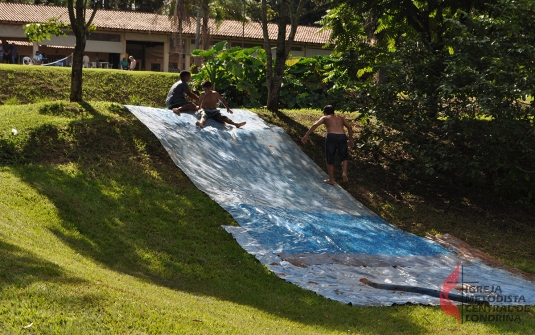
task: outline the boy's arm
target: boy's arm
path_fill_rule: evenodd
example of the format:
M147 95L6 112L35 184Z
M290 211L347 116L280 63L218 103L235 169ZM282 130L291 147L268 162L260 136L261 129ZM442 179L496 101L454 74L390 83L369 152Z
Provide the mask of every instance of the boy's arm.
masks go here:
M322 117L315 123L314 123L301 140L303 144L304 143L305 144L308 140L309 135L319 126L322 124L324 124L325 119L326 118Z
M344 117L343 119L343 124L348 130L348 135L349 139L348 142L348 146L351 150L354 146L353 137L353 130L351 126Z
M199 95L199 100L198 98L199 104L199 108L202 108L202 104L204 100L204 93L201 93L201 95Z
M189 97L196 101L199 101L199 96L198 96L190 91L188 90L186 93Z
M196 101L199 101L199 96L198 96L192 92L191 91L188 85L187 87L186 85L187 89L183 91L187 95L192 99Z
M228 113L233 114L233 112L230 108L225 100L220 94L219 92L216 92L216 96L218 100L222 102L225 107L227 108L227 112L230 112Z

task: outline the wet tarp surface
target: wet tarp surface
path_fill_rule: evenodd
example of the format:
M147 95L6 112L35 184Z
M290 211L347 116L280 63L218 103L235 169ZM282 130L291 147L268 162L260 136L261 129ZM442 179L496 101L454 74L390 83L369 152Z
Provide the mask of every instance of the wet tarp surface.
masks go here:
M127 106L158 138L176 164L195 184L232 215L240 227L225 226L241 246L281 278L334 300L355 305L387 305L409 303L439 305L439 294L447 277L461 264L458 283L450 294L450 299L461 296L487 301L493 305L535 304L535 282L530 278L488 263L480 258L463 256L454 246L419 237L394 227L362 205L338 185L332 186L320 182L328 177L293 141L281 128L267 124L255 114L245 110L234 110L234 114L228 116L236 122L247 121L246 125L239 129L209 119L204 130L195 126L199 115L184 113L179 116L168 110L134 106ZM506 300L499 295L516 296Z

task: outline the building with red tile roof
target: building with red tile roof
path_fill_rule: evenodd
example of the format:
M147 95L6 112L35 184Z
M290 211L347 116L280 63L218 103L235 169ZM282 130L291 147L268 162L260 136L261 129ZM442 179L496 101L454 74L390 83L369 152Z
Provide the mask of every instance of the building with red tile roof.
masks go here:
M181 65L177 64L179 57L173 46L178 31L178 22L169 16L149 13L103 10L97 10L93 23L98 30L88 36L86 51L91 60L103 60L117 67L120 59L133 55L138 60L138 68L157 71L182 68L189 68L191 61L191 52L195 44L195 18L183 23L182 35L185 42L184 61ZM53 17L63 22L70 24L67 7L8 3L0 3L0 39L19 42L28 41L24 35L23 25L29 23L42 23ZM211 42L227 41L229 46L242 46L247 47L263 45L263 35L261 24L257 22L243 22L226 20L217 23L211 19L209 23ZM329 38L329 31L322 31L319 27L299 26L296 33L291 53L295 56L308 56L329 54L331 50L323 49ZM75 43L75 38L70 31L65 37L53 37L49 40L34 44L33 47L19 47L20 57L33 55L38 49L52 59L65 56ZM268 30L271 41L275 42L277 35L277 25L269 23ZM91 10L86 15L90 16Z

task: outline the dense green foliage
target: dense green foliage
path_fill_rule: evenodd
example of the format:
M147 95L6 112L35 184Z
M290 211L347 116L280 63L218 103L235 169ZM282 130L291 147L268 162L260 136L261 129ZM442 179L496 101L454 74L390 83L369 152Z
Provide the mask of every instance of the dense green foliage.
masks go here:
M191 53L196 57L202 57L204 62L202 67L192 77L192 86L200 91L202 81L209 80L214 84L214 88L224 94L225 98L233 105L253 107L263 106L267 99L267 90L265 81L266 67L266 52L261 48L257 47L246 49L238 47L226 49L226 42L221 42L207 50L195 50ZM333 104L342 109L348 110L351 105L349 98L354 91L347 84L348 76L341 72L338 63L346 61L326 56L319 56L311 58L299 57L289 59L285 65L285 75L283 79L283 89L280 95L280 108L321 108L327 104Z
M209 80L213 82L215 89L222 93L232 106L258 107L263 105L268 97L265 85L265 52L260 48L242 49L238 47L218 50L218 46L206 51L197 50L194 54L204 58L205 62L198 72L192 76L191 86L194 91L201 92L202 81ZM83 69L83 94L98 100L160 107L164 105L167 91L179 77L177 73L133 72L115 70ZM334 77L331 73L339 61L326 56L313 58L295 58L287 62L281 106L287 108L296 108L301 107L320 108L329 103L334 103L341 107L346 106L347 89L336 83L344 80L342 75ZM5 65L0 68L0 73L9 83L0 89L0 104L12 104L68 99L70 80L70 68Z
M44 40L50 40L52 35L59 36L66 36L63 29L69 28L67 24L58 20L57 18L50 18L47 22L41 23L33 23L27 24L23 26L26 38L31 42L40 42Z
M265 88L265 73L266 59L264 50L258 47L246 49L235 47L230 49L226 49L227 42L221 42L207 50L194 50L191 54L195 57L202 57L204 62L198 73L192 76L192 86L197 88L200 92L203 80L209 80L213 83L213 88L223 93L229 103L253 107L260 106L261 101L265 101L267 92Z
M334 29L338 50L359 55L356 61L348 64L347 71L356 74L351 82L359 93L354 102L354 109L359 111L364 128L360 135L361 149L370 152L379 161L407 175L436 178L443 182L460 182L466 185L477 185L494 189L497 195L525 201L535 201L535 141L534 122L535 110L531 101L535 86L533 62L535 58L535 16L529 0L511 1L503 0L493 5L474 2L470 4L453 1L414 2L407 9L404 3L385 1L366 8L369 12L362 12L362 3L345 4L326 18L325 23ZM421 16L417 21L413 16L415 11Z

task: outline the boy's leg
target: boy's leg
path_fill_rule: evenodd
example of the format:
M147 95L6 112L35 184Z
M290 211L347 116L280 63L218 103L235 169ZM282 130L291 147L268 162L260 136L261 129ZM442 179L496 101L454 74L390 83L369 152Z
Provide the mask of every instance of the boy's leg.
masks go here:
M332 185L334 185L334 165L332 164L327 164L328 176L329 174L329 179L323 180L323 182Z
M333 140L333 136L329 134L327 134L325 142L325 152L327 165L327 169L329 177L329 179L323 180L323 182L332 185L334 185L334 160L335 154L337 150L336 144L336 140Z
M235 127L239 128L247 123L245 122L237 123L233 121L229 118L227 117L223 117L224 122L225 122L232 125L237 126Z
M175 114L180 115L182 111L183 112L197 111L199 109L198 108L195 104L188 102L186 103L179 103L175 104L168 108L172 110Z
M197 105L191 103L189 104L184 105L180 107L179 108L180 112L186 112L193 111L197 111Z
M196 121L196 126L201 127L199 128L204 128L204 125L207 119L207 116L204 110L201 113L201 120L197 122Z
M348 182L349 181L347 176L348 160L344 160L342 163L342 177L344 182Z
M199 128L204 128L204 125L207 119L207 118L203 116L200 121L198 121L196 122L196 126L201 127Z
M349 181L347 176L348 160L348 150L347 139L345 135L345 133L342 140L341 138L338 144L338 152L341 162L342 160L341 166L342 164L342 178L344 182L348 182Z

